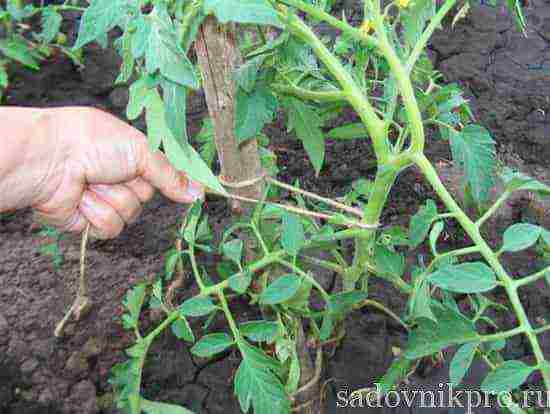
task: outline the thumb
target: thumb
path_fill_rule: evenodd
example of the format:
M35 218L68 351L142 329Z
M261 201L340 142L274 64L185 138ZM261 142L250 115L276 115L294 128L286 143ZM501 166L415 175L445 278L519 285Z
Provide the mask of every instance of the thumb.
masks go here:
M199 199L204 198L204 187L199 183L188 178L185 173L177 171L170 163L165 155L159 151L151 152L145 139L139 144L141 155L139 158L141 161L138 167L139 175L153 186L161 191L161 193L173 201L183 203L191 203Z

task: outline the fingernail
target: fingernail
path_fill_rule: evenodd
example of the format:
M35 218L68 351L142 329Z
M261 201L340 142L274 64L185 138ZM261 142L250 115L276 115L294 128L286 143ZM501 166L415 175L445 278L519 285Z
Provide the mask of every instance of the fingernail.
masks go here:
M195 181L191 180L189 180L187 188L187 194L196 201L196 200L203 199L204 197L204 190L203 186L199 183Z

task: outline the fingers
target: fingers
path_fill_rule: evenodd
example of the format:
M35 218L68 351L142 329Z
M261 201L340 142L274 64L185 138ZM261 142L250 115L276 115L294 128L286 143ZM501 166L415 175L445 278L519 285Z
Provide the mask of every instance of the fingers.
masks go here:
M123 229L124 225L134 222L142 210L142 202L148 201L154 192L152 188L147 182L137 179L125 185L90 185L83 195L75 211L63 211L54 208L50 213L44 209L37 211L37 219L41 222L69 232L81 233L89 222L91 226L91 236L101 239L109 239L118 236Z
M199 183L188 179L185 174L177 171L169 162L164 154L158 151L154 153L150 152L147 146L143 150L140 172L144 180L160 190L164 195L174 201L182 203L190 203L195 201L204 197L204 187Z
M153 187L147 182L139 177L125 184L125 185L134 192L141 202L141 203L145 203L151 200L153 196L155 191Z
M122 232L125 222L119 213L110 204L105 201L97 194L93 191L85 191L80 202L79 209L82 214L91 225L90 234L94 237L100 239L110 239L118 236Z
M42 224L54 227L62 231L74 233L81 233L85 228L87 224L87 220L78 209L68 212L58 212L60 211L50 212L37 209L35 215L35 221Z
M111 207L124 222L125 224L129 224L133 223L142 210L141 201L134 191L127 186L123 185L90 185L87 192L90 192L100 200Z

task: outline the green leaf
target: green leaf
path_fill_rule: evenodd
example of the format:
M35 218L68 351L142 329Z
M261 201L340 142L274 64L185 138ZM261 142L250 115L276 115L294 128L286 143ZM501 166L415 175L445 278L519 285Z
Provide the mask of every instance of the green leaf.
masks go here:
M293 274L288 274L279 277L268 286L262 293L260 297L260 303L266 305L272 305L282 303L293 297L297 292L301 285L301 279L297 276Z
M495 182L495 174L496 160L495 143L490 134L484 127L477 125L467 125L460 133L451 135L451 149L454 161L464 170L466 182L469 184L474 200L479 203L484 202L488 199L489 192Z
M415 282L415 287L409 303L410 315L410 319L415 320L421 318L425 318L437 323L437 319L432 311L431 306L431 298L429 284L424 280L420 280L417 282Z
M542 228L538 226L527 223L519 223L511 226L504 232L503 239L503 243L501 251L506 252L517 252L528 248L537 242L542 232Z
M412 363L410 360L403 357L398 358L394 359L389 368L383 377L378 381L376 383L381 394L384 395L398 386L400 381L406 378L410 371Z
M192 64L187 56L178 43L177 36L170 17L164 6L158 3L148 17L151 19L151 30L149 34L147 47L145 51L146 69L149 74L154 74L158 69L163 76L175 83L195 89L199 89L199 82Z
M436 4L431 0L416 0L408 5L408 7L400 10L401 16L401 22L404 28L404 35L408 46L412 47L416 44L423 32L425 24L435 15Z
M185 301L180 305L179 309L180 313L186 316L197 317L207 315L214 311L218 309L218 308L212 301L210 297L197 296L189 299Z
M139 320L140 313L144 302L146 291L146 287L145 283L140 283L128 291L123 301L123 305L128 313L123 315L122 319L123 323L125 329L130 329L137 328Z
M239 330L241 334L250 339L257 342L268 342L270 343L274 341L278 333L279 328L277 322L266 321L262 320L263 321L251 321L243 323L239 326Z
M180 253L177 249L173 248L168 251L165 258L165 278L170 279L172 276L175 269L177 263L180 257Z
M187 100L187 93L186 88L174 82L166 81L162 83L166 123L172 134L178 142L187 143L188 139L187 130L187 119L186 114Z
M29 68L37 70L39 69L38 63L26 43L20 40L16 39L9 40L0 40L0 51L7 57L20 63Z
M119 74L115 80L115 85L127 84L134 72L135 62L130 50L131 44L131 35L127 32L119 39L120 43L119 52L122 58L122 62Z
M496 369L488 374L481 385L481 390L488 393L495 394L512 391L522 385L530 374L536 369L520 361L511 360L513 361L506 361Z
M188 211L185 218L185 224L183 233L183 237L186 242L191 245L195 244L196 240L197 228L202 212L202 206L200 202L196 201L191 207Z
M73 49L79 49L88 43L98 39L119 24L125 16L128 10L128 0L92 0L90 4L86 9L81 17L78 36Z
M528 191L532 191L541 195L546 196L550 195L550 186L546 185L535 179L529 176L506 167L501 174L501 177L505 185L505 190L511 192L524 190Z
M269 4L267 0L205 0L203 5L205 14L214 13L221 23L234 22L241 23L262 24L282 27L282 23L278 18L275 9Z
M246 93L242 88L239 88L236 95L235 120L235 131L237 140L239 144L249 139L256 137L261 131L266 123L270 122L274 119L277 109L277 100L275 96L265 85L258 85L250 94Z
M457 386L461 384L464 377L470 367L475 356L476 350L479 344L475 342L471 342L463 345L457 350L452 359L450 365L449 371L449 375L450 381L453 386Z
M313 109L298 99L293 98L289 98L285 100L289 119L289 130L294 129L298 138L301 140L311 162L314 167L317 174L319 174L323 166L325 155L325 144L324 135L321 129L322 121Z
M149 93L150 90L148 86L148 82L147 78L143 77L132 83L129 89L129 99L128 104L126 110L126 115L129 120L134 120L138 118L144 110Z
M319 340L322 341L326 341L330 339L332 332L334 328L334 321L335 323L332 313L328 312L324 315L322 322L320 331L319 336Z
M189 325L188 321L184 318L180 317L173 322L171 326L171 330L176 337L185 341L193 343L195 341L195 337Z
M54 40L59 32L63 18L60 14L56 12L54 8L48 7L42 10L41 20L42 32L40 35L41 38L44 42L49 43Z
M403 255L397 252L391 250L387 247L381 244L377 244L374 250L376 267L378 271L398 278L402 276L405 270L405 259Z
M255 364L250 359L245 357L241 363L235 376L234 385L234 389L240 405L242 412L249 413L251 406L255 413L286 414L291 413L291 406L290 401L281 382L274 373L269 370Z
M164 136L163 143L166 154L169 160L175 168L186 173L188 177L221 194L226 194L225 190L216 177L197 152L189 145L182 146L172 137L171 133Z
M350 124L347 124L343 126L337 127L330 130L327 135L327 138L339 140L345 140L358 139L368 137L368 133L364 124L360 123L354 123Z
M141 58L145 53L147 49L150 34L152 30L152 26L150 18L145 17L141 15L135 19L136 26L136 30L133 34L131 41L131 50L132 56L136 59Z
M208 358L225 350L234 344L234 339L226 333L213 333L203 337L191 348L191 352L195 355L202 358Z
M230 277L228 281L230 288L237 293L241 294L245 292L249 287L252 280L252 275L248 272L240 273L236 275Z
M244 340L240 339L237 344L242 355L244 360L248 362L254 367L269 370L279 376L282 374L280 364L273 358L265 354L260 348L253 346Z
M351 310L354 306L359 304L366 300L368 296L367 292L359 291L350 291L331 295L328 308L330 313L334 315L342 315Z
M296 256L306 243L303 224L300 217L292 213L285 211L282 217L282 228L281 243L285 251L292 256Z
M168 128L166 124L164 105L157 89L149 89L145 99L146 115L147 133L149 144L151 151L155 151L159 149L161 142L168 132Z
M185 408L177 405L157 402L150 401L143 398L141 398L141 409L147 414L194 414L193 412Z
M432 222L437 216L437 207L434 201L430 200L427 200L426 205L421 207L417 213L411 218L409 229L409 237L411 248L416 248L424 241L429 232Z
M437 256L437 241L439 238L444 229L444 225L442 221L437 221L434 225L431 231L430 232L430 237L429 235L431 249L433 254Z
M8 74L7 73L6 68L4 65L0 64L0 88L6 88L9 84ZM1 98L1 94L0 96Z
M497 286L497 280L495 274L491 268L482 262L469 262L456 265L450 265L444 266L429 275L427 280L440 288L448 291L460 293L479 293L489 291Z
M222 245L221 248L224 255L226 257L239 266L241 265L242 253L243 253L244 243L241 239L234 239L227 242Z
M434 315L437 319L437 323L428 319L420 319L417 328L410 333L406 350L404 356L409 359L415 359L430 355L450 346L479 340L479 336L476 331L473 323L462 315L444 306L433 306Z
M287 380L285 387L286 392L290 394L295 393L298 388L301 376L301 371L300 360L295 350L292 354L290 364Z
M238 68L235 73L235 80L238 86L244 90L245 92L249 94L253 92L261 65L265 59L265 55L261 55L256 57L245 63Z

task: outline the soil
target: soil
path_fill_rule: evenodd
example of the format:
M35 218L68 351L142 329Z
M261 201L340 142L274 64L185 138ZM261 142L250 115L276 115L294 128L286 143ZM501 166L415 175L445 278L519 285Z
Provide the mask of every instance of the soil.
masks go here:
M109 368L120 359L129 338L118 322L122 297L130 284L163 272L163 255L171 246L176 222L183 209L158 195L146 208L140 219L114 241L90 243L88 265L94 306L90 315L77 324L71 325L65 339L56 340L53 335L54 327L73 298L72 286L78 270L78 239L66 237L61 243L66 262L56 271L50 260L38 254L43 241L36 233L31 211L21 211L0 221L0 413L115 413L110 407ZM431 46L434 63L448 81L463 84L479 121L490 129L498 143L500 157L540 177L549 177L550 141L550 1L534 0L527 6L528 36L520 35L502 9L480 6L451 30L437 33ZM230 354L206 364L193 358L184 344L167 333L154 345L146 366L143 384L146 395L184 405L200 413L239 413L233 394L231 382L238 360L236 355ZM34 106L90 105L102 108L122 117L127 97L126 89L111 87L118 68L118 58L107 51L92 46L87 52L88 67L79 70L61 56L51 60L37 73L18 71L8 99L8 104ZM368 310L354 314L346 322L349 334L326 365L324 377L332 380L327 387L327 412L348 412L344 409L336 410L336 392L346 389L353 390L369 386L385 372L393 357L392 352L404 346L406 334L399 325L380 313ZM327 165L316 178L301 146L295 137L284 135L282 125L275 124L266 131L279 158L280 178L287 181L299 178L305 187L324 194L339 195L358 177L373 175L372 153L367 142L329 142L327 146ZM400 222L431 195L427 187L413 171L401 177L390 199L384 223ZM541 284L520 291L531 321L546 315L550 309L550 290ZM411 385L432 389L449 377L447 363L440 365L426 364L410 378ZM377 281L372 286L372 296L398 313L404 310L405 298L383 282ZM527 274L542 266L534 255L504 257L513 275ZM530 359L530 349L521 337L508 341L504 357ZM207 204L215 228L222 229L229 214L222 202L212 201ZM189 113L191 134L197 131L205 105L198 96ZM435 160L449 159L446 143L430 142L429 156ZM442 409L365 409L356 412L452 412ZM484 367L478 363L470 372L466 382L475 386L483 375ZM511 313L499 316L502 327L512 327L515 322ZM240 318L247 319L252 311L239 302ZM550 336L541 338L546 352L550 352Z

